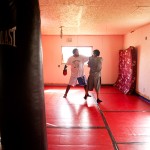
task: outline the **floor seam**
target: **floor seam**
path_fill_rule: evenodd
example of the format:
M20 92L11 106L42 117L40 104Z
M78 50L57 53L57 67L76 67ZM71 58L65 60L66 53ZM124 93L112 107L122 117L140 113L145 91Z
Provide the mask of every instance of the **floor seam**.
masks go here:
M137 111L136 110L134 111L131 110L131 111L130 110L124 111L123 110L119 111L120 110L116 111L109 111L103 110L103 112L116 112L120 113L129 112L139 112L139 113L144 112L150 112L149 110L147 111L144 110L140 111L141 110Z
M56 126L46 125L46 128L61 128L65 129L63 128L68 129L106 129L106 127L100 126L93 126L85 127L81 126L83 127L75 126Z
M117 144L149 144L149 142L117 142Z
M106 119L104 115L102 110L101 110L99 105L98 104L96 99L94 100L96 104L100 114L101 115L106 128L111 139L114 149L115 150L119 150L117 143L110 129ZM95 99L94 95L93 96Z

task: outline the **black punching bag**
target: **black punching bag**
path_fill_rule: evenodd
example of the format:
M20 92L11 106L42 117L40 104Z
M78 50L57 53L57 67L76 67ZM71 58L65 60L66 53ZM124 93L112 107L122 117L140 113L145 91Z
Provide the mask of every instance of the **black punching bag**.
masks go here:
M41 48L40 17L40 13L38 0L1 0L0 3L0 130L2 149L5 150L47 150L46 127L45 111L44 98L44 89L43 82Z

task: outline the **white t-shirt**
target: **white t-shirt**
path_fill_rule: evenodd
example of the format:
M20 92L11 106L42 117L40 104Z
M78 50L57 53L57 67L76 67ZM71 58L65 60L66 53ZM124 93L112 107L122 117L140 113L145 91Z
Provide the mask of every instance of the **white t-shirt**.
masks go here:
M79 57L75 57L73 56L69 57L68 61L67 61L66 65L70 65L71 67L71 76L76 77L80 77L84 75L84 63L88 61L89 57L84 56L82 55L77 56Z

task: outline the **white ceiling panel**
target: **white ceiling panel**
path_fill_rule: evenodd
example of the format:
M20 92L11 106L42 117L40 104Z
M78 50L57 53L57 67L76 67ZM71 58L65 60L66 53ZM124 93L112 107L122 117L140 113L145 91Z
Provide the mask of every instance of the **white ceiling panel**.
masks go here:
M40 4L41 18L41 30L43 35L60 35L60 26L62 26L63 34L66 35L122 35L137 29L139 27L150 23L150 0L93 0L39 0Z

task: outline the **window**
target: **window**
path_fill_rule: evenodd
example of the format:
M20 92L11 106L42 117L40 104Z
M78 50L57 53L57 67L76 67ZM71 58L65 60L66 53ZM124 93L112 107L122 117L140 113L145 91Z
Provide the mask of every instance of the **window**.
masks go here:
M74 48L77 48L79 50L79 54L82 55L89 57L92 55L92 46L88 46L90 47L62 47L62 63L66 63L69 57L73 55L72 51L73 51Z

